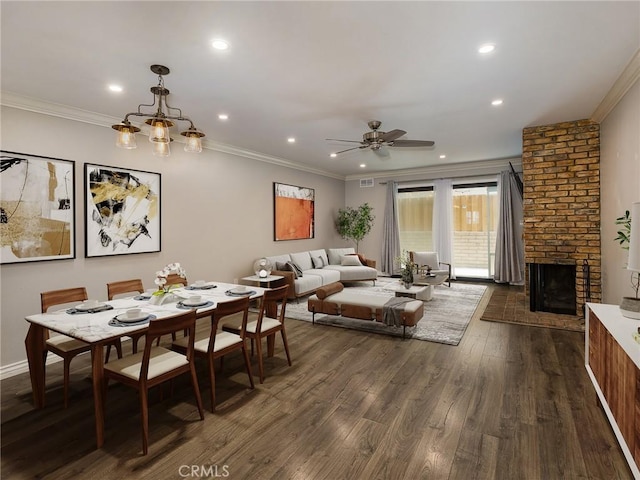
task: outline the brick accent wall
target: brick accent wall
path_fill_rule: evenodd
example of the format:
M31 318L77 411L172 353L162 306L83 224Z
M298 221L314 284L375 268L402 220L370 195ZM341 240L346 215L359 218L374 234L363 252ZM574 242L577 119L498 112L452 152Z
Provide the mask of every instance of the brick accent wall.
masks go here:
M591 302L601 302L601 249L600 226L600 125L588 119L548 125L523 128L524 233L525 263L572 264L576 266L576 286L577 302L576 315L582 316L584 293L583 261L587 260L590 267ZM529 291L529 284L527 280L527 295Z

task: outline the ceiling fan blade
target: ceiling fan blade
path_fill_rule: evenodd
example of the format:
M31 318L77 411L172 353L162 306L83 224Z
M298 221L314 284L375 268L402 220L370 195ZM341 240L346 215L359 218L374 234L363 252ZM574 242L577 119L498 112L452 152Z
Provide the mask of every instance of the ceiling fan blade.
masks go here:
M355 147L340 151L338 152L334 152L337 154L335 155L347 152L352 150L366 148L368 147L366 145L364 146Z
M342 142L357 143L361 143L361 141L344 140L342 139L324 139L327 141L337 141Z
M433 141L409 140L397 140L393 142L388 146L399 147L429 147L434 145L436 143Z
M381 146L381 147L377 149L373 149L374 153L379 157L384 158L390 157L390 155L388 149L383 146Z
M406 134L407 132L402 130L396 129L385 133L380 136L381 141L388 142L394 141L396 139Z

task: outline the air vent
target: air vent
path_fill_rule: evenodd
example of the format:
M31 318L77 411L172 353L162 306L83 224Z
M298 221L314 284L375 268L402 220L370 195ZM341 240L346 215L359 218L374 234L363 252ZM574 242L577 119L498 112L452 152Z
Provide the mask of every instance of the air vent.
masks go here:
M360 187L363 188L368 187L372 187L374 186L374 182L373 178L368 178L366 179L360 179Z

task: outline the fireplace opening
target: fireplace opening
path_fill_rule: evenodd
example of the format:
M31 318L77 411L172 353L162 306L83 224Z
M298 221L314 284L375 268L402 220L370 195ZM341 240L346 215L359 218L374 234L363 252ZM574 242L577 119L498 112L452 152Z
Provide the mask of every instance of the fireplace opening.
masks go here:
M541 311L562 314L576 315L576 286L575 282L576 274L574 265L566 265L529 263L530 297L530 311Z

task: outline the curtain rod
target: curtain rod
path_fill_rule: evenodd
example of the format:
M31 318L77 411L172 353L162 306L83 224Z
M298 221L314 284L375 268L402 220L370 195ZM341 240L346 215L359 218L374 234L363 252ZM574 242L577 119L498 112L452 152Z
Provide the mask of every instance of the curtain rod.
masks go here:
M396 182L399 183L397 184L423 182L439 180L448 179L454 180L458 179L473 178L485 178L483 177L497 176L499 172L492 174L487 174L465 175L450 177L439 177L430 179L416 180L408 180ZM511 164L511 162L508 162L513 170L509 173L513 173L522 174L522 171L516 171ZM388 181L380 182L379 181L379 185L387 185Z
M469 175L465 176L447 177L441 177L429 179L417 180L408 180L396 182L399 184L414 183L421 182L425 182L445 179L449 179L453 180L469 178L480 178L498 175L496 174L480 175ZM379 185L387 185L388 181L380 182L379 181ZM515 172L520 174L521 172Z

